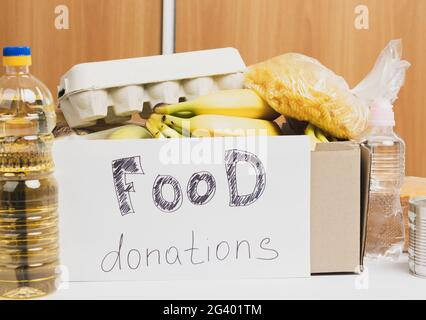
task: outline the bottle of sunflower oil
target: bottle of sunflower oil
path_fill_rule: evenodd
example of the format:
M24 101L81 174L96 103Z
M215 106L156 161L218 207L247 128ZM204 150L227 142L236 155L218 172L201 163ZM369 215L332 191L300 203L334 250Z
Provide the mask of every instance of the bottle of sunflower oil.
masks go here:
M54 291L57 276L56 272L59 254L58 237L57 195L57 185L53 175L54 165L51 153L53 139L52 132L56 119L52 96L47 87L28 72L31 62L30 47L5 47L3 51L3 63L6 72L0 79L0 297L16 299L24 299L42 296Z

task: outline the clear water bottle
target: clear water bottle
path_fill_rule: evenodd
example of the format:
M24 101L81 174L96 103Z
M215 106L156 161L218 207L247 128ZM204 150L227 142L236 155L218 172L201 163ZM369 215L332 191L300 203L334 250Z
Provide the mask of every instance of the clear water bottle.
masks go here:
M370 111L370 128L364 140L364 144L371 150L372 157L372 161L370 185L370 198L368 214L366 251L367 258L380 259L397 260L402 253L404 242L404 230L402 212L400 198L400 192L405 174L405 143L394 131L395 122L393 108L391 104L385 100L377 100L372 105Z
M29 298L41 296L54 291L59 252L58 241L57 185L53 175L54 166L51 153L53 138L51 133L56 121L55 110L51 93L43 84L29 73L31 62L30 47L8 47L3 49L3 63L5 67L5 74L0 79L0 296L8 298Z

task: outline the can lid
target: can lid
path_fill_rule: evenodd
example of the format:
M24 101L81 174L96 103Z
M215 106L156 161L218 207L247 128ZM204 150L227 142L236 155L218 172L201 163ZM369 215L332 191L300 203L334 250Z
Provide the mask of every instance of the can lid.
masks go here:
M12 46L8 47L4 47L3 50L3 65L6 66L27 66L31 65L31 51L30 47L26 46Z

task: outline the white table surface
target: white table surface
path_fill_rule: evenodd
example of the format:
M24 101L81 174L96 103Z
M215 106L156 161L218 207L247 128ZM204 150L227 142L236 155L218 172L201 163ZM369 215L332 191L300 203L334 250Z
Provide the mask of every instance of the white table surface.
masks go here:
M361 275L348 275L314 276L310 278L293 279L252 280L230 281L172 281L93 283L64 283L65 287L60 289L54 294L44 299L180 299L222 299L226 300L267 299L426 299L426 279L415 277L409 274L407 260L403 258L403 261L395 263L367 263L365 272Z

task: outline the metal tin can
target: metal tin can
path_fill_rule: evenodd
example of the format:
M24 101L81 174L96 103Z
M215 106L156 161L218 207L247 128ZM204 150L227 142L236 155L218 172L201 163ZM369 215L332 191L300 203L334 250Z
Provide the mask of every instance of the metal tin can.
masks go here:
M416 276L426 278L426 197L419 197L409 200L409 247L408 251L409 255L409 268L411 273Z

